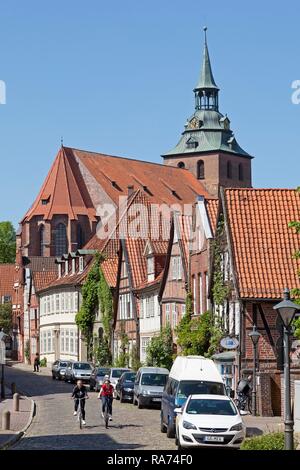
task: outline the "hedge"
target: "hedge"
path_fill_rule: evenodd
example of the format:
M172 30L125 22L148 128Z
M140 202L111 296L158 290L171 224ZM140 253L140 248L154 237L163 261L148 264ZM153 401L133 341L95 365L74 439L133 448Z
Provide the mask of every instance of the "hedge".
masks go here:
M261 436L257 436L245 439L241 446L241 450L284 450L284 432L273 432L271 433L265 434ZM294 441L294 448L296 449L297 445L297 441Z

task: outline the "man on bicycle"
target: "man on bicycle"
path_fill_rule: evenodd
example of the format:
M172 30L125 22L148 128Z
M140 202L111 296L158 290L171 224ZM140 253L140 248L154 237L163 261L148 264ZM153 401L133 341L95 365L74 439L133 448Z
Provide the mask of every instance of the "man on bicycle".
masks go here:
M98 398L101 398L102 402L102 416L104 419L104 413L107 405L109 417L110 422L112 419L112 406L114 389L109 379L109 375L105 375L104 382L101 388L99 393Z
M85 401L88 397L87 390L85 386L83 384L82 380L78 380L76 385L73 390L72 394L72 398L75 399L75 404L74 415L76 417L79 404L80 403L82 418L82 424L84 425L86 424L85 419Z
M240 394L245 395L247 398L250 394L251 388L251 383L252 377L250 374L247 378L247 379L242 378L238 383L237 388L237 393Z

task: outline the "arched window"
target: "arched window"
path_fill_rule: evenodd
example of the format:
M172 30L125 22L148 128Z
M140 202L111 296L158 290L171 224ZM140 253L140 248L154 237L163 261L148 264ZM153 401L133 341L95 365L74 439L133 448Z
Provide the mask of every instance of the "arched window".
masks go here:
M244 169L242 164L240 162L238 169L239 176L239 180L242 181L244 180L244 171L243 171Z
M78 224L77 227L77 248L80 249L84 246L85 242L85 240L84 233L80 224Z
M41 225L39 232L39 248L40 256L43 257L45 256L45 229L44 225Z
M204 179L205 177L204 162L203 160L199 160L197 163L197 178L200 179Z
M228 179L232 179L232 165L230 161L228 161L227 164L227 177Z
M59 257L60 256L67 253L68 249L67 242L67 233L65 224L61 223L60 223L56 226L55 233L55 256Z
M178 161L177 167L181 168L185 168L185 166L184 162L180 161L179 163Z

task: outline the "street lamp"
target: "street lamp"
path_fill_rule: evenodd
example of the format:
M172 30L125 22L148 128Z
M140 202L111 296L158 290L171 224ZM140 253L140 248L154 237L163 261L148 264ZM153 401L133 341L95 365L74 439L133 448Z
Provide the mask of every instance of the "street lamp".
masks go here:
M291 324L296 313L299 309L299 305L293 303L290 299L290 292L288 288L284 289L283 301L273 307L276 311L277 309L283 325L284 335L283 339L284 353L284 388L285 392L284 409L285 438L285 450L293 450L294 445L293 436L293 426L294 424L291 409L291 401L290 378L289 336L291 333Z
M257 348L259 340L261 336L261 334L257 331L256 326L257 325L253 325L253 329L248 335L250 338L252 342L253 346L253 375L252 396L252 403L253 415L256 416L256 392L257 382L256 377L257 357Z

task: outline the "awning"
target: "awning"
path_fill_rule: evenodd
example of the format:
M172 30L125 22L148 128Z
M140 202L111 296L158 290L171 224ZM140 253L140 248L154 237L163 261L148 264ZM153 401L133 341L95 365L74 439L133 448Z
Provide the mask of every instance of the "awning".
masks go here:
M214 360L220 362L233 362L236 358L236 352L232 351L228 351L226 352L218 353L213 355L212 358Z

